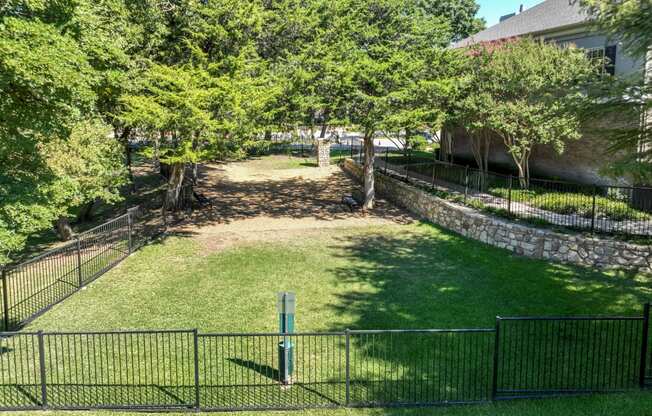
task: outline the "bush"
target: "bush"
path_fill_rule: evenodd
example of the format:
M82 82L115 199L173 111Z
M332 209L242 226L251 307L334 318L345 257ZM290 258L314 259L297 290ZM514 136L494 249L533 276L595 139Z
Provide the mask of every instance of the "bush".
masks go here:
M591 218L593 211L593 196L589 194L564 192L553 192L542 189L531 189L527 190L512 190L511 198L513 202L520 202L544 210L564 215L577 215L587 218ZM603 196L595 196L595 214L597 218L605 218L617 221L628 220L648 220L652 218L650 214L636 209L632 207L620 197L614 198ZM506 199L509 195L509 190L505 188L490 188L489 193Z

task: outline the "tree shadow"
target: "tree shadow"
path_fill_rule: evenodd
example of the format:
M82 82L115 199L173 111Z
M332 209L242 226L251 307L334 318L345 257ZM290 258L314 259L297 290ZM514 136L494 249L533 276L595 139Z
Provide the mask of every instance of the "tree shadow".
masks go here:
M424 223L398 234L378 233L355 234L339 237L340 256L346 258L348 267L332 269L339 282L350 287L363 289L345 291L331 307L333 313L343 318L330 329L337 330L346 325L356 329L484 328L493 331L496 316L537 316L618 315L641 316L641 306L651 294L649 276L625 272L606 272L518 257L506 251L475 242ZM486 401L490 399L494 332L467 332L355 334L351 338L352 360L360 370L353 373L354 396L360 403L370 404ZM530 345L541 341L544 332L531 325L519 333ZM521 364L535 372L532 360L542 360L532 348L528 357L519 357ZM614 362L622 350L610 350L614 356L605 360ZM571 333L569 343L575 337L580 340L582 334ZM635 349L641 345L634 337Z
M220 224L228 224L233 222L261 217L270 218L285 218L292 219L309 218L321 221L330 221L346 219L363 215L359 213L353 213L341 203L341 197L360 187L340 170L324 178L312 178L296 177L279 180L268 180L246 181L231 180L224 175L221 167L214 165L202 166L199 184L196 189L211 200L211 206L196 210L186 219L185 224L196 226ZM368 216L390 219L398 223L412 222L413 218L403 210L380 199L374 209ZM312 162L305 162L305 166L312 166Z

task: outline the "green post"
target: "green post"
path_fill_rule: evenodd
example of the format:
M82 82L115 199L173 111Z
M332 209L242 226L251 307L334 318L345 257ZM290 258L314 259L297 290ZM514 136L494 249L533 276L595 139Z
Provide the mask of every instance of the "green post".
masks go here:
M296 297L294 293L290 292L281 292L278 294L277 309L279 316L279 328L282 339L278 346L279 362L279 381L285 386L290 386L293 382L292 378L294 366L293 347L293 343L288 335L294 333L294 318L296 306Z

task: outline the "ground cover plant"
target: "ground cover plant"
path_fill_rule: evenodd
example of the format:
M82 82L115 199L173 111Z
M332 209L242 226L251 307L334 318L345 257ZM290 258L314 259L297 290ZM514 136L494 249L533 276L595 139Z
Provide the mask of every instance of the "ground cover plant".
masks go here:
M575 214L585 218L590 218L593 214L593 197L590 193L560 192L534 186L529 189L512 189L511 198L513 202L522 202L534 207L564 215ZM649 213L634 208L628 203L613 197L595 195L595 214L597 218L606 218L617 221L628 220L643 221L648 220L652 217ZM489 188L489 193L508 199L510 193L509 188Z

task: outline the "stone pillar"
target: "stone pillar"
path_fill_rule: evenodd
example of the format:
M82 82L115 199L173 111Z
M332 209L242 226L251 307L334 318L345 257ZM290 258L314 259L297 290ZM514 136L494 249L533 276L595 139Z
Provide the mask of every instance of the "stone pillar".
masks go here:
M327 167L330 165L330 150L331 144L329 139L325 138L316 138L317 146L317 163L320 168Z

